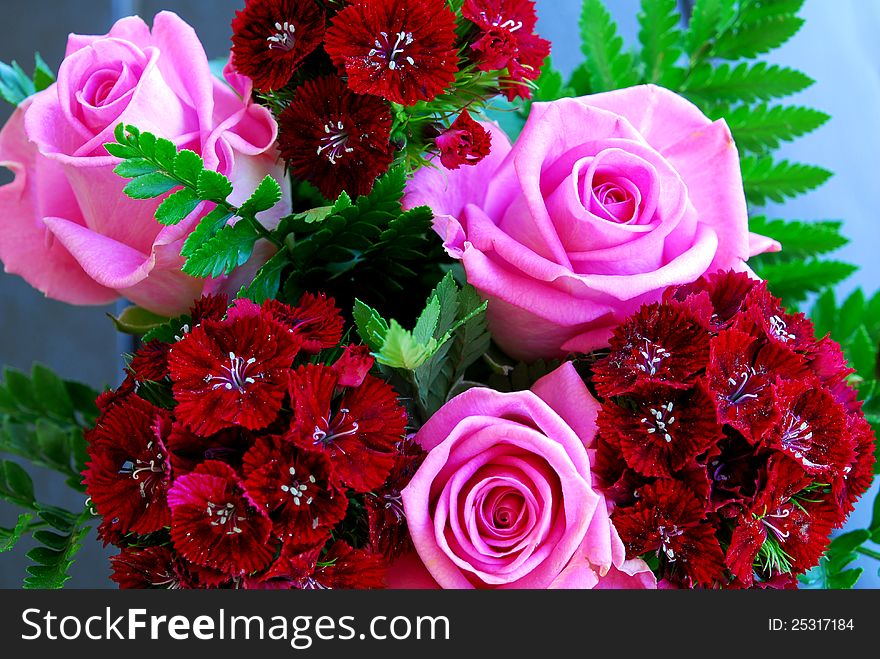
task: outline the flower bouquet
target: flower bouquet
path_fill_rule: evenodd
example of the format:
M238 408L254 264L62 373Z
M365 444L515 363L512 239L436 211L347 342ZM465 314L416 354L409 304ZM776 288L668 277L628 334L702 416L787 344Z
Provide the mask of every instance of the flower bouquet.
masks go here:
M0 461L0 497L24 509L13 528L0 529L0 551L33 536L26 587L61 587L88 528L117 550L108 569L124 588L736 588L853 587L862 570L850 566L860 554L877 558L878 523L835 535L873 481L880 404L877 361L880 299L856 291L838 308L832 288L854 268L823 256L845 242L838 223L766 219L757 210L822 184L829 172L773 157L779 144L820 127L829 117L816 109L770 102L810 85L804 73L759 60L798 31L800 2L698 1L683 15L674 0L642 0L638 48L627 51L602 0L584 0L580 23L585 60L567 81L553 68L532 0L248 0L232 19L229 61L210 63L193 29L172 12L122 19L103 36L71 35L57 77L39 57L33 77L16 64L0 67L0 94L18 107L0 133L0 158L16 177L0 189L0 260L48 297L75 304L133 303L112 319L119 331L135 336L122 382L99 393L36 365L31 376L9 369L0 388L0 450L20 458ZM36 498L28 464L59 470L86 502L76 511L47 505Z

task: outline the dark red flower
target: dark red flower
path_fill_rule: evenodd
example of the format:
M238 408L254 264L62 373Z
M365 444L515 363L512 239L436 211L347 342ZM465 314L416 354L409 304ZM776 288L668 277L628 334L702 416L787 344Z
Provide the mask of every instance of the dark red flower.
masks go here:
M615 509L612 520L626 547L628 556L632 557L654 551L669 572L679 572L694 585L711 586L724 581L724 556L712 526L704 521L705 506L682 483L669 479L661 479L640 489L638 501L633 507Z
M846 437L850 438L855 448L854 456L850 463L844 467L841 474L834 480L833 487L834 499L845 515L852 512L855 501L869 489L873 481L874 476L875 450L875 433L862 414L852 413L847 416Z
M761 486L766 482L767 463L771 454L769 450L752 445L735 430L727 429L725 438L717 446L717 451L710 453L707 459L706 472L710 480L709 509L725 516L735 516L752 506Z
M617 443L617 435L607 438L600 433L597 437L596 446L595 462L592 466L594 475L598 478L598 485L606 499L619 506L628 506L634 504L636 491L645 483L645 478L630 468L622 457L620 449Z
M162 381L168 373L168 364L167 364L169 345L157 340L151 340L139 348L133 356L128 369L137 382L150 381Z
M489 154L491 146L491 134L479 123L473 119L467 110L463 110L448 129L444 130L435 140L440 152L440 161L443 166L452 170L458 169L462 165L475 165Z
M273 523L274 534L301 551L322 546L329 537L332 527L344 518L348 505L347 495L332 476L332 466L324 453L305 450L282 438L271 436L259 438L244 458L245 487L252 498L269 516Z
M176 550L189 561L236 576L251 573L266 566L275 554L269 540L272 524L268 517L247 494L235 471L226 463L210 460L197 467L193 472L176 478L167 498L171 509L171 536Z
M255 87L261 91L277 90L285 86L302 61L320 45L323 38L326 24L324 12L315 0L247 0L244 10L237 11L232 23L233 37L232 57L235 69L253 80Z
M275 300L269 300L263 304L263 312L271 318L289 329L302 342L301 351L315 355L323 349L336 347L342 338L343 328L343 318L333 298L327 298L325 294L304 293L295 308Z
M848 412L857 412L862 408L856 390L848 384L848 377L855 373L855 369L848 367L846 358L839 344L828 336L826 336L813 344L807 352L810 369L831 392L837 401L844 405Z
M593 382L601 395L607 397L623 395L646 385L658 385L680 388L689 387L707 364L709 351L709 333L698 318L687 311L683 305L667 302L645 305L615 329L610 340L610 354L595 365Z
M477 25L481 35L470 45L475 54L478 68L485 71L507 69L507 79L502 81L502 89L510 101L517 97L528 98L532 95L524 81L538 79L544 61L550 53L550 43L534 33L537 17L533 2L529 0L466 0L462 8L463 16Z
M351 344L345 347L344 352L332 367L338 378L338 386L349 387L357 387L361 385L375 362L367 346Z
M292 587L300 589L379 589L385 586L386 566L380 555L361 550L355 550L344 541L336 541L323 555L317 550L296 554L288 552L286 546L279 558L267 572L266 578L288 581Z
M200 464L208 460L215 460L227 463L234 468L240 467L244 453L250 445L250 440L239 428L228 428L208 436L197 435L187 426L180 422L174 422L166 442L175 478L193 471Z
M815 342L814 329L811 321L801 313L791 314L785 312L779 299L771 295L763 281L750 290L743 303L743 311L738 314L732 326L754 336L761 336L769 341L793 350L803 350L812 346Z
M203 296L194 302L190 310L190 315L193 325L197 325L207 320L218 321L222 320L225 316L229 307L228 296L224 294L210 294Z
M325 49L341 72L347 75L349 88L359 94L372 94L396 103L412 105L419 101L430 101L453 83L457 69L456 29L455 15L444 0L356 0L335 15L325 37Z
M684 300L693 295L697 295L703 292L708 293L713 309L711 321L712 328L716 330L727 329L742 307L748 294L759 282L746 274L732 271L719 271L702 277L695 282L668 289L664 294L664 299L673 299Z
M396 445L403 436L406 423L406 413L398 403L395 391L380 379L368 375L358 388L344 388L337 397L338 377L332 368L322 365L305 365L290 375L290 393L295 416L293 437L302 448L322 451L330 457L336 477L346 486L360 492L367 492L383 484L390 473L397 453Z
M373 551L382 555L390 561L411 549L412 545L402 504L401 491L406 487L424 459L426 453L419 445L410 439L400 441L398 453L391 471L385 483L379 488L365 497L365 505L368 517L370 544Z
M110 558L112 572L110 577L122 589L184 589L199 588L198 578L192 574L177 554L169 546L153 546L144 548L124 547L120 553Z
M714 405L703 384L699 383L691 390L682 390L665 387L654 387L630 398L631 406L625 408L609 401L604 404L597 421L602 437L615 437L615 443L629 467L645 476L670 476L693 462L697 456L705 452L723 436L721 425L717 423Z
M352 195L366 195L371 189L375 178L386 171L393 158L393 151L390 144L391 118L387 104L375 97L356 94L349 90L342 81L334 77L323 77L306 82L298 88L294 100L279 116L279 149L294 175L313 184L328 198L335 199L343 190Z
M785 348L771 343L767 343L740 331L731 329L723 331L711 339L709 364L707 374L709 388L716 402L720 420L734 427L753 443L757 443L763 435L779 418L772 387L778 377L793 379L803 377L807 374L806 364L802 358Z
M99 535L106 540L129 532L144 534L159 530L171 523L166 496L172 478L165 441L172 425L169 413L133 395L107 408L87 435L89 461L84 472L86 490L96 510L103 519L99 528Z
M286 389L287 373L299 348L299 341L276 322L261 316L244 316L223 322L205 321L172 347L169 354L169 369L173 384L173 395L178 404L175 414L199 435L211 435L225 428L238 425L252 430L264 428L274 421L282 404Z
M814 476L821 474L823 479L842 474L845 468L850 466L855 458L853 439L848 433L845 411L816 380L780 381L773 387L779 419L767 434L765 441L768 445L783 451L798 462L806 472Z

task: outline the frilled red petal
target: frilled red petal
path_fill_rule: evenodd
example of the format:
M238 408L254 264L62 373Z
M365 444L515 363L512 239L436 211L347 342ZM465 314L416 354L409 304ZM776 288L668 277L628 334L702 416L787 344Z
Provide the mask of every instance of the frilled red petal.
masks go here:
M175 410L177 417L187 423L194 432L204 436L213 434L225 428L239 426L253 430L264 428L274 421L280 409L287 387L287 373L299 348L299 342L274 321L260 316L246 316L222 323L207 321L194 329L170 349L169 369L173 383L173 395L178 404Z
M367 194L371 189L376 178L387 170L393 158L393 152L389 142L391 127L391 116L386 103L376 97L353 93L337 77L323 77L306 82L298 88L293 101L279 116L279 149L294 175L315 185L326 197L334 199L344 190L352 196Z
M344 518L348 505L348 500L345 491L337 485L332 476L332 466L324 454L299 448L289 441L278 437L264 437L257 440L244 459L245 486L249 494L269 516L273 523L273 532L287 544L291 544L301 551L322 546L329 537L331 528Z
M462 165L475 165L490 153L491 145L491 134L480 124L473 119L467 110L463 110L450 127L438 136L435 141L440 152L440 163L448 169L457 169Z
M685 467L723 437L722 429L716 420L714 405L703 384L698 382L693 389L685 390L657 387L645 390L631 399L632 408L619 406L611 402L606 402L598 418L599 431L606 437L616 436L615 442L627 464L643 476L669 476Z
M93 504L103 521L100 531L102 537L109 540L129 532L141 534L154 532L169 524L170 517L167 505L167 494L171 477L165 440L170 429L170 417L167 412L135 396L129 396L120 402L105 409L92 430L87 435L89 461L84 472L86 490Z
M167 445L175 478L193 471L198 465L207 460L215 460L227 463L234 468L240 467L244 453L250 445L250 439L238 428L229 428L208 436L197 435L183 423L175 422L167 439Z
M248 0L244 10L237 11L232 24L232 48L233 64L238 72L251 78L255 87L261 91L277 90L285 86L305 58L321 44L325 28L325 15L318 2L310 0Z
M328 550L326 554L318 560L315 570L307 581L304 588L348 589L379 589L385 587L387 566L381 556L367 551L353 549L344 541L337 541Z
M754 336L758 336L793 350L805 350L811 347L815 341L813 324L802 313L790 314L785 312L780 299L772 296L763 282L751 288L744 301L742 311L738 313L732 324L733 327Z
M127 547L122 549L120 553L110 558L112 570L110 577L122 589L188 589L200 587L198 578L191 573L169 546L154 546L142 548Z
M338 378L339 385L345 387L357 387L361 385L375 363L368 347L363 345L347 345L338 360L334 363L332 367Z
M852 413L847 416L846 434L852 441L855 449L852 461L834 481L833 490L835 500L845 514L851 513L855 503L870 487L874 478L874 469L876 450L876 442L874 432L870 425L861 414Z
M754 563L760 549L767 537L766 527L758 520L749 514L739 519L733 529L730 545L727 550L725 560L727 566L736 578L746 587L751 587L754 581Z
M266 315L287 328L301 341L301 351L315 355L323 349L336 347L342 338L343 328L343 319L334 299L322 294L305 293L301 297L297 305L292 307L275 300L266 301L261 309Z
M129 365L129 371L138 382L149 381L162 381L168 373L168 364L167 364L169 345L157 340L151 340L142 346L135 352Z
M175 549L189 561L233 575L248 574L266 566L275 554L269 540L272 524L268 517L247 495L235 471L225 463L208 460L191 473L177 478L168 494L172 520L171 534Z
M708 359L710 335L698 318L689 313L683 306L665 303L646 305L615 329L610 342L610 354L594 366L594 383L599 393L606 397L617 396L632 392L645 385L661 385L684 388L688 387L706 365Z
M193 305L190 309L190 315L193 325L197 325L207 320L216 321L222 320L226 314L229 306L228 296L225 294L216 294L204 295L193 303Z

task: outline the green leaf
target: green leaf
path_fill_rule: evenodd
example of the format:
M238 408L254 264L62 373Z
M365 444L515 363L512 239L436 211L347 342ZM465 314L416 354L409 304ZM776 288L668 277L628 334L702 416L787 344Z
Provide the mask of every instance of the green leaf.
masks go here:
M166 138L156 137L153 149L154 158L159 165L167 172L173 172L174 165L177 154L177 148L175 144ZM149 134L144 133L141 137L141 140Z
M817 299L811 311L810 316L814 324L815 336L821 338L833 332L836 325L837 315L837 310L835 297L833 288L827 288Z
M133 157L123 161L116 166L113 171L119 176L123 178L134 178L153 173L157 171L157 166L151 162L143 158ZM107 145L116 147L120 145Z
M155 218L160 224L167 225L174 225L179 223L195 210L201 201L194 191L188 188L183 188L166 197L156 210Z
M82 542L89 529L88 522L91 516L85 513L77 517L66 511L60 511L72 519L67 526L67 530L62 530L63 535L55 533L49 534L41 532L33 535L39 541L50 541L29 551L26 556L35 563L27 568L28 576L24 581L23 588L28 589L59 589L70 579L68 572L76 555L82 546ZM47 521L54 515L52 511L40 509L40 517Z
M425 344L421 343L414 338L412 333L404 329L397 321L392 319L389 324L381 349L375 353L376 362L394 368L413 370L425 362L431 356L438 346L436 339L431 339Z
M253 217L257 214L273 207L280 201L282 194L281 188L277 181L271 176L267 175L262 180L250 197L239 207L239 214L243 217Z
M749 202L759 206L763 205L768 201L781 202L821 186L831 177L831 172L818 166L790 162L786 160L776 162L770 157L759 157L745 156L741 161L744 188Z
M813 84L813 80L805 74L794 69L760 62L754 63L743 62L734 67L726 63L716 66L707 63L703 63L694 68L689 79L683 84L680 92L696 103L743 102L748 103L759 100L769 100L786 96L801 91Z
M856 289L847 298L840 307L838 318L836 326L835 340L842 343L846 341L862 325L862 318L865 307L865 298L862 289Z
M438 297L432 297L428 302L418 319L412 333L413 337L418 344L427 344L433 337L438 324L441 306Z
M638 36L642 45L641 58L645 68L645 81L659 84L669 87L683 73L676 65L682 54L682 33L680 27L681 19L676 0L642 0L638 19L640 28Z
M124 309L118 317L108 314L112 320L117 330L123 333L141 336L154 329L168 322L169 318L154 313L138 306L132 305Z
M863 572L863 568L853 568L830 576L828 580L828 588L833 589L852 589L855 585Z
M223 175L217 172L210 170L204 170L199 173L197 184L197 194L202 199L213 201L217 203L223 202L233 192L233 187L230 181Z
M695 0L685 40L686 49L693 61L706 54L715 38L728 26L735 16L735 0Z
M711 51L712 56L729 60L749 59L768 52L784 44L798 32L804 23L803 19L792 15L780 14L745 23L740 23L735 27L719 36Z
M565 85L564 80L560 72L553 67L552 60L548 55L541 70L541 74L535 82L535 88L532 93L532 100L536 102L554 101L564 97L569 97L573 95L573 91Z
M14 548L17 543L21 538L35 515L28 513L22 513L18 515L16 525L12 528L0 528L0 553L4 553Z
M749 218L749 228L752 232L775 239L781 243L783 248L781 255L784 259L795 258L803 258L828 253L846 245L849 241L840 234L842 223L838 221L820 221L808 222L777 219L769 220L764 216L756 215Z
M880 376L877 371L877 346L876 342L872 340L864 326L860 326L848 346L849 350L850 364L864 380L872 380Z
M207 214L200 220L197 226L185 241L181 250L181 255L185 257L191 256L207 241L214 237L227 223L233 215L225 206L217 205Z
M281 282L281 277L284 270L290 263L288 251L283 249L271 257L260 269L250 285L241 289L237 297L250 299L260 305L267 300L276 298Z
M730 128L739 150L757 153L765 153L779 147L782 142L787 142L818 129L830 119L830 115L812 108L796 106L760 104L756 106L750 105L743 105L727 113L724 117Z
M148 199L157 197L179 185L175 180L158 171L156 172L140 175L133 179L124 187L123 192L129 197L135 199Z
M63 418L74 418L74 407L63 381L47 367L37 363L32 366L31 380L34 394L40 402L42 408L51 414Z
M838 535L831 541L828 551L831 554L840 554L852 552L870 538L870 531L863 529L859 529Z
M632 55L623 51L623 38L618 34L617 27L602 0L584 0L580 20L581 49L586 58L585 65L589 75L590 90L594 93L633 86L639 82L635 69L635 63Z
M222 228L216 235L202 243L187 259L183 267L183 272L196 277L218 277L229 272L245 263L250 257L259 234L249 222L242 220L233 225L228 225Z
M32 479L24 469L16 463L8 460L2 460L0 463L0 496L20 505L30 507L34 500L34 489Z
M204 163L201 157L193 151L186 149L182 149L177 154L173 167L173 174L191 186L197 186L199 176L204 169Z
M55 74L38 52L35 55L35 64L33 80L35 91L36 93L45 89L55 82Z
M33 411L42 412L43 409L35 395L32 383L29 378L18 370L7 367L4 370L4 377L6 389L14 400L18 407L22 407Z
M0 97L12 105L16 106L35 93L35 86L31 79L15 61L12 61L10 65L0 61Z
M832 286L844 280L857 270L856 266L843 262L831 260L819 261L798 261L761 265L756 271L762 278L767 280L771 292L780 297L786 302L797 302L805 299L808 293L818 292L828 286Z
M377 311L356 298L353 312L353 316L358 334L363 342L374 352L380 350L389 328L387 323Z

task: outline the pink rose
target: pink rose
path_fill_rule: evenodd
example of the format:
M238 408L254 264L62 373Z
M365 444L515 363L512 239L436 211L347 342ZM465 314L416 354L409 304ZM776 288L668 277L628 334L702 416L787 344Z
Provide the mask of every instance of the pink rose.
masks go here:
M429 205L436 214L435 226L451 256L462 260L469 281L489 301L488 316L494 338L512 356L526 360L587 351L606 345L611 330L644 302L658 299L665 286L690 282L717 268L748 270L745 261L750 255L779 248L772 240L750 237L737 151L726 123L711 121L686 100L661 87L643 86L586 97L534 104L524 129L513 148L502 131L492 126L492 153L477 166L452 172L426 168L418 172L408 188L406 206Z
M250 102L250 87L241 76L228 75L230 86L211 75L205 53L193 29L171 12L157 14L152 31L139 17L120 19L106 36L71 35L56 83L22 103L0 133L0 162L15 172L16 180L0 189L0 255L7 272L18 274L49 297L77 304L105 304L122 295L155 312L168 315L182 312L206 288L211 291L221 283L192 278L180 272L182 242L196 225L201 208L177 226L162 227L152 217L159 202L128 199L121 191L126 182L111 171L119 160L108 155L102 145L113 140L113 128L122 121L166 138L201 154L207 166L229 176L235 187L233 202L243 201L267 173L284 180L273 144L278 130L269 110ZM267 224L277 220L284 208L277 208L260 218Z
M593 488L589 451L595 439L598 406L571 363L565 364L526 391L505 394L483 388L471 389L448 402L422 428L415 438L429 454L401 495L416 552L393 565L388 577L390 587L497 588L642 588L655 586L655 580L647 565L639 559L625 560L625 548L611 523L605 497Z

